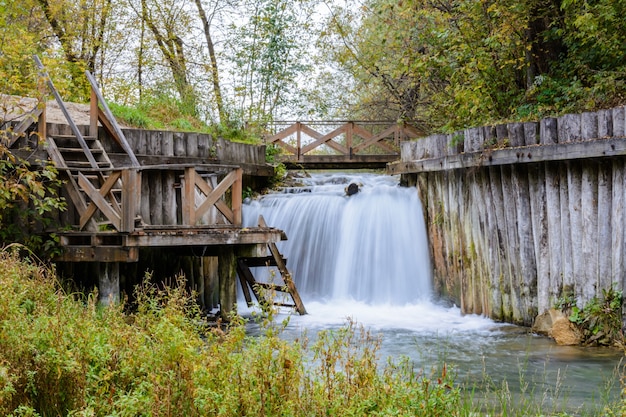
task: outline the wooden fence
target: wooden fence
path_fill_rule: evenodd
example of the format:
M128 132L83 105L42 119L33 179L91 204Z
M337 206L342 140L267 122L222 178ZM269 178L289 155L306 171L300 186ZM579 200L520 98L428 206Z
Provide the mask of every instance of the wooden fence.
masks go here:
M470 129L450 135L436 135L403 144L402 161L390 166L390 171L405 174L406 179L415 180L424 206L435 274L435 285L439 293L447 295L462 307L463 312L485 314L493 318L521 324L531 324L536 315L554 306L558 298L571 295L580 307L609 289L624 290L626 285L626 128L624 106L613 109L546 119L536 123L519 123Z

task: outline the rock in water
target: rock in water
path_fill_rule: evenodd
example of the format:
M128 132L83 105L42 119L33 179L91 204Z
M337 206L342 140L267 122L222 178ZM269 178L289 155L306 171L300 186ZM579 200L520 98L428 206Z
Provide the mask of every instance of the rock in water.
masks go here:
M355 183L350 183L347 188L346 186L345 193L349 196L353 195L359 192L359 186Z

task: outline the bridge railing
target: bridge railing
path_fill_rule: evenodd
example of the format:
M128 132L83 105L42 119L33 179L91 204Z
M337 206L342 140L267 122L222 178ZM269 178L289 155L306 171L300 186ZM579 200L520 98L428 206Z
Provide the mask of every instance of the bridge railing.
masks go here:
M301 122L297 121L278 132L264 139L265 143L277 145L284 150L287 155L299 161L306 155L321 154L326 154L330 152L334 155L348 159L356 155L365 155L388 154L399 155L399 145L401 141L420 136L421 132L417 128L405 123L377 122L356 122L352 121L342 122ZM326 133L316 130L311 126L338 126Z

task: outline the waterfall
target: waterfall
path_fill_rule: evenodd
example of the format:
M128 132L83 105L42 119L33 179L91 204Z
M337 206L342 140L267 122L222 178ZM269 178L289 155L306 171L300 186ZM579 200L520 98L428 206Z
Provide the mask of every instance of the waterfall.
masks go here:
M303 187L289 188L246 203L243 210L244 224L248 226L256 225L259 215L263 215L268 225L281 229L287 234L289 240L278 243L279 250L288 261L287 265L303 299L327 302L351 300L369 305L404 305L425 301L431 298L431 268L422 208L416 190L399 186L397 178L372 174L319 174L302 180ZM350 182L358 184L360 191L349 197L345 191Z

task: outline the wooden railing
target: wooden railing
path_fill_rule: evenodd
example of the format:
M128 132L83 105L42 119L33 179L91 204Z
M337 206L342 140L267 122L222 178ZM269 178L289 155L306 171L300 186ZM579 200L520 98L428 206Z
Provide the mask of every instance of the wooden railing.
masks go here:
M138 211L138 206L140 199L141 177L136 167L110 170L108 176L98 190L82 171L78 175L78 185L90 202L84 210L76 208L80 216L79 227L81 231L93 218L97 224L110 224L117 232L132 232L135 228L135 222ZM120 187L121 197L119 203L113 191L113 186ZM103 214L104 219L97 220L93 217L99 212Z
M404 123L378 122L335 122L341 124L328 133L322 133L314 129L309 125L331 125L333 122L295 122L286 128L271 136L265 138L265 143L279 146L292 158L301 162L306 155L328 153L328 149L321 149L325 147L330 148L336 156L349 160L356 155L364 155L364 151L370 149L375 150L369 155L386 154L399 155L399 143L404 140L420 136L421 132L413 126ZM382 131L375 133L370 131L372 127L381 127L385 127ZM369 131L366 127L370 127Z
M98 190L83 173L79 173L78 184L81 190L87 198L84 208L76 207L80 220L77 226L80 231L93 219L96 225L110 225L115 231L125 233L147 226L155 227L176 225L187 227L229 225L240 226L242 222L242 168L221 165L208 166L191 166L166 165L162 166L147 166L139 168L125 168L109 171L109 176ZM142 192L142 170L144 175L150 175L158 171L164 179L168 173L181 173L180 194L162 195L161 205L172 207L175 213L171 216L179 220L172 224L160 224L139 216L143 209L152 202L150 196ZM206 215L213 207L224 217L218 222L206 223ZM118 187L119 200L113 196L113 186ZM207 175L220 180L213 184L206 179ZM174 185L165 183L155 185L160 188L166 188ZM148 178L154 182L155 178Z
M196 167L186 167L184 171L184 176L182 190L182 214L183 224L193 226L197 225L203 217L214 206L231 225L241 226L242 222L242 169L237 167L231 167L229 172L220 182L213 186L197 171ZM226 192L231 189L230 199L226 199ZM230 207L226 202L230 200Z

